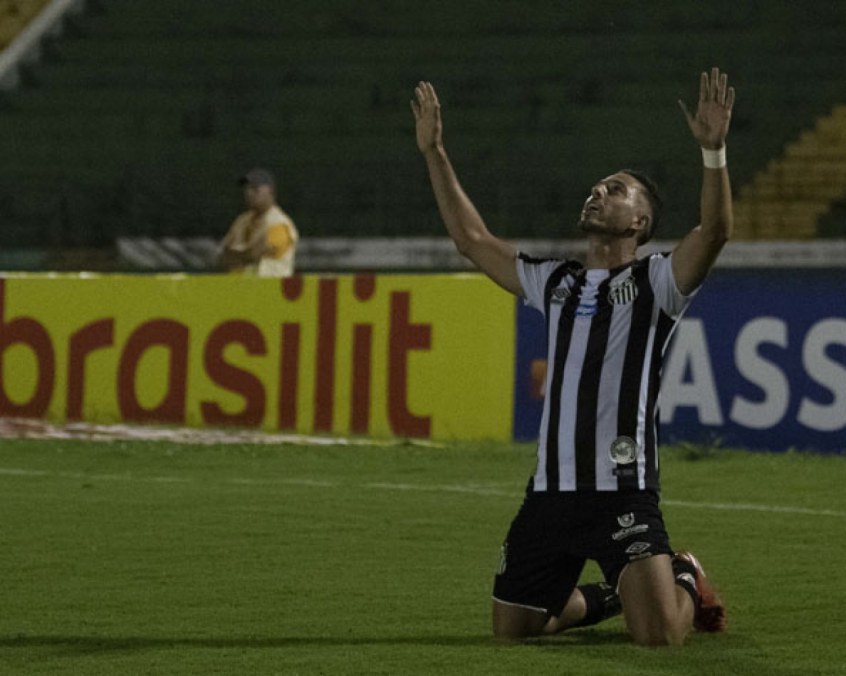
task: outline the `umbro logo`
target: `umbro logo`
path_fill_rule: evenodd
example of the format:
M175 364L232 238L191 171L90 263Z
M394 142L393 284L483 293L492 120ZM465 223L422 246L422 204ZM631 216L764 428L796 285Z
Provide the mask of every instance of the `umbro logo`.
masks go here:
M629 554L639 555L651 548L651 543L639 541L633 543L626 548L625 552Z
M555 303L562 304L572 295L570 289L565 287L560 287L553 290L551 296L551 302Z

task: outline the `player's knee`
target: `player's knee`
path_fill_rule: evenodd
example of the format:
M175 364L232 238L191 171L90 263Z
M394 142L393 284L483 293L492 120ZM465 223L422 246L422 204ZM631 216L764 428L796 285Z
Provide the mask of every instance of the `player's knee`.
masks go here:
M540 635L542 630L525 624L507 623L494 623L493 628L493 637L497 642L506 643L513 643L520 642L526 639Z
M671 646L680 646L684 644L688 634L688 628L681 626L677 623L669 622L632 632L632 638L637 645L652 647Z
M518 643L529 637L528 635L517 632L499 629L495 627L493 631L493 638L497 643L508 644Z
M524 609L507 606L494 602L492 621L493 636L497 641L508 642L515 642L542 634L546 623L547 619L542 613L535 612Z

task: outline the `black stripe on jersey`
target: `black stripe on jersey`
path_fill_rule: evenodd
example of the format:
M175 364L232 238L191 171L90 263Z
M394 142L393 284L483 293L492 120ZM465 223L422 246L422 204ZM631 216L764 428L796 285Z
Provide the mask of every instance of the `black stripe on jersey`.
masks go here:
M625 354L618 398L618 411L617 434L637 440L638 412L644 362L654 300L654 295L649 278L649 258L634 263L631 270L638 288L638 294L632 309L629 336ZM618 475L618 489L638 489L637 474ZM645 451L647 458L655 450L647 441Z
M575 313L586 278L585 274L579 274L571 290L571 293L562 306L559 318L553 365L553 374L549 388L549 415L546 444L546 465L547 491L558 491L560 478L559 467L559 437L561 394L564 369L572 335ZM565 275L577 269L571 265L570 269L557 269L550 278L545 290L545 298L547 325L547 335L549 335L550 307L552 292Z
M577 419L575 423L575 444L576 486L578 490L596 490L596 435L597 415L599 407L599 390L603 364L607 346L613 308L608 297L612 277L608 276L598 287L596 299L596 312L592 319L585 356L579 381L577 399Z
M547 280L544 290L544 314L547 333L545 334L549 337L550 308L553 292L567 275L576 276L582 269L582 265L577 261L572 260L563 261L560 266L553 271ZM520 258L527 262L533 263L546 262L553 259L535 259L523 254L519 254Z
M662 360L662 351L675 325L675 321L662 311L660 311L652 352L652 359L648 382L649 394L648 398L649 404L646 411L646 446L648 450L646 454L645 477L645 484L647 489L659 490L659 470L657 465L658 443L657 434L658 418L657 402L660 383Z

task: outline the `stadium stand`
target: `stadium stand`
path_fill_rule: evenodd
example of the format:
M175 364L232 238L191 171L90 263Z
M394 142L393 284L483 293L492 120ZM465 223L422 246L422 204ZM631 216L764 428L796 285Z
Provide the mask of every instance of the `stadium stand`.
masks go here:
M845 236L844 221L816 227L846 190L843 171L828 160L786 161L831 147L842 128L835 106L846 101L846 73L841 64L846 38L846 9L839 3L740 3L724 0L695 6L662 0L601 13L592 2L547 3L506 0L411 3L389 0L377 3L241 0L210 5L204 0L89 0L86 14L75 17L18 89L0 97L0 247L47 245L54 247L103 246L120 237L220 237L240 205L234 177L254 164L272 166L280 176L280 198L307 236L364 237L442 235L421 161L416 152L408 103L414 84L423 77L436 83L443 103L450 152L469 193L498 233L521 238L566 236L590 183L618 168L631 165L654 174L669 202L662 239L679 236L696 221L700 165L676 100L695 101L697 72L716 64L728 72L740 92L729 150L743 237ZM820 198L815 212L799 225L784 201L805 205L805 194Z
M34 17L48 4L49 0L0 0L0 52L7 47L27 24Z
M835 106L831 115L818 118L815 128L801 132L798 140L788 144L782 156L773 160L742 190L735 206L736 224L741 237L766 239L812 239L818 235L817 222L846 191L846 105Z

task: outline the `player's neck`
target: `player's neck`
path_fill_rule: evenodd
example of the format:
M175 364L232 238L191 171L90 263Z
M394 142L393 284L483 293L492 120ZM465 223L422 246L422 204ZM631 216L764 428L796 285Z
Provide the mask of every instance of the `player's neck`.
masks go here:
M637 259L637 244L634 238L613 238L594 236L589 236L587 240L587 250L585 262L586 269L612 269L626 265Z

